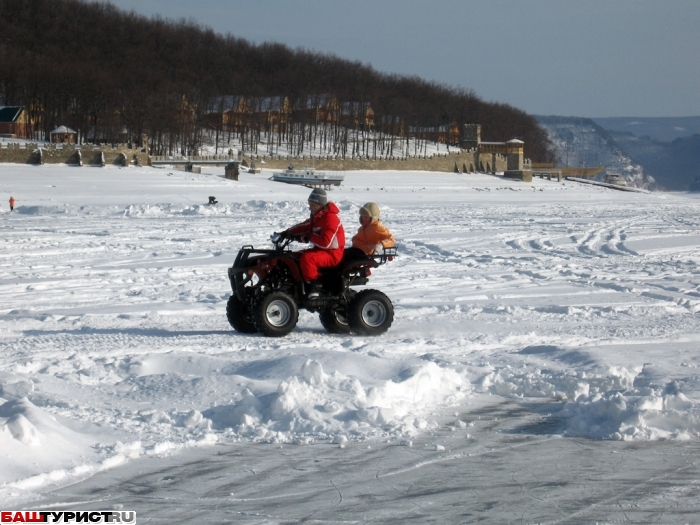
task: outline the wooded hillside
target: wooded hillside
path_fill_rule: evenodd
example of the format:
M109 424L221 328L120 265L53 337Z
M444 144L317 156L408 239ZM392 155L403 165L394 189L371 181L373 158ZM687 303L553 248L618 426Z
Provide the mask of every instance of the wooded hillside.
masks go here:
M278 125L279 140L287 140L295 128L304 137L309 125L316 125L305 101L331 94L345 108L373 108L373 132L387 136L423 135L468 123L481 123L483 141L500 141L519 138L525 142L525 156L535 161L549 161L552 156L549 138L533 117L509 105L485 102L468 90L450 87L412 77L384 74L365 64L275 44L256 45L231 35L221 35L192 22L150 18L121 10L108 3L97 4L71 0L0 0L0 104L25 106L30 113L37 137L43 137L58 125L66 125L108 143L125 127L133 138L148 135L153 153L163 154L177 150L190 151L200 146L204 132L226 132L224 119L211 117L224 110L222 101L246 97L287 99L292 110L283 129ZM251 147L265 126L250 113L227 130L245 137ZM363 128L361 119L346 118L346 122L334 121L336 140L348 125Z

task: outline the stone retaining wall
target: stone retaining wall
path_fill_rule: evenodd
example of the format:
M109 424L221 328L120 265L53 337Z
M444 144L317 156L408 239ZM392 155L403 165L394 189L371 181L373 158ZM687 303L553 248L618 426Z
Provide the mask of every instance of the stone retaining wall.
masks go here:
M474 148L426 157L393 158L385 159L345 158L330 156L285 156L245 155L241 158L249 165L254 164L256 168L277 169L285 169L291 164L298 169L308 166L314 166L317 170L338 171L361 170L403 170L420 171L459 172L463 173L485 171L487 162L492 171L503 172L508 168L505 156L488 154L482 155L481 166L478 152ZM5 145L0 142L0 163L38 164L43 163L52 164L61 163L79 165L125 165L150 165L150 158L147 153L121 145L115 147L95 146L86 143L80 146L68 144L47 144L41 145L29 143L24 145L11 143ZM208 156L191 159L195 166L198 160L209 160ZM222 160L222 165L226 164L227 160ZM495 158L495 170L493 165Z
M13 143L4 144L0 143L0 163L38 164L42 163L53 164L63 163L67 164L98 165L124 165L125 161L129 165L149 165L149 154L134 149L130 149L125 145L120 145L116 147L95 146L87 144L79 146L68 144L46 144L42 145L29 143L24 145Z
M249 165L254 164L256 168L277 169L286 169L288 165L292 164L298 169L312 165L319 170L337 171L356 170L402 170L452 172L472 172L483 171L479 169L478 154L475 150L471 149L428 157L418 157L387 159L369 159L357 158L353 159L328 156L313 157L313 160L308 156L294 157L290 156L276 156L272 157L263 155L255 156L244 155L243 160ZM499 155L495 155L495 171L502 172L506 170L507 166L506 157ZM488 153L488 164L492 165L492 155Z

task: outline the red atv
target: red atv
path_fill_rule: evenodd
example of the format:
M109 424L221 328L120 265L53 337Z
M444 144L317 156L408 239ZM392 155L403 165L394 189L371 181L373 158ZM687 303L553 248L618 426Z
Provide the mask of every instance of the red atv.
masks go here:
M381 291L370 289L355 291L352 287L367 284L372 269L392 260L397 255L396 248L385 249L381 254L372 256L352 255L355 250L347 250L346 255L339 265L321 270L319 279L323 291L318 297L308 298L298 261L298 254L286 248L295 239L275 234L271 237L274 249L256 249L250 245L242 247L228 273L233 292L227 303L227 318L233 328L240 333L261 333L266 336L277 337L284 336L291 332L297 324L299 308L318 313L322 324L329 333L343 334L351 332L362 335L380 335L387 331L393 322L394 311L390 299Z

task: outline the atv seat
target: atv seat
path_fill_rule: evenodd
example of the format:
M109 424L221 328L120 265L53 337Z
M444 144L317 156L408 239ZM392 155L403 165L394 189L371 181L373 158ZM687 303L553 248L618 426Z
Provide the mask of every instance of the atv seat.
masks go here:
M330 275L334 274L339 275L344 274L358 268L364 267L373 268L380 266L372 257L368 256L358 249L354 248L350 248L345 250L343 257L338 265L332 267L320 268L319 272L324 275Z
M341 273L345 273L356 268L366 267L371 268L375 268L379 266L379 265L374 259L367 257L363 258L357 259L351 259L347 261L342 261L336 268Z
M351 247L352 248L345 249L342 260L337 267L341 273L344 273L355 268L364 267L374 268L380 266L373 257L366 254L359 248Z
M381 253L370 255L365 254L362 250L353 247L344 250L343 257L338 265L332 267L320 268L319 271L322 275L330 275L335 274L340 275L348 273L359 268L375 268L392 260L397 254L396 248L390 248L386 249Z

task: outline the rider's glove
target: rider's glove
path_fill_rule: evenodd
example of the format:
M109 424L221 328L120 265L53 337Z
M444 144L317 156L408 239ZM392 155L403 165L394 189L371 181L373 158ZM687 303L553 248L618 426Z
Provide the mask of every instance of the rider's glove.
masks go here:
M271 241L276 243L281 242L287 238L287 232L274 232L270 237Z
M380 243L379 243L375 245L374 249L374 253L376 254L380 254L384 252L384 246Z

